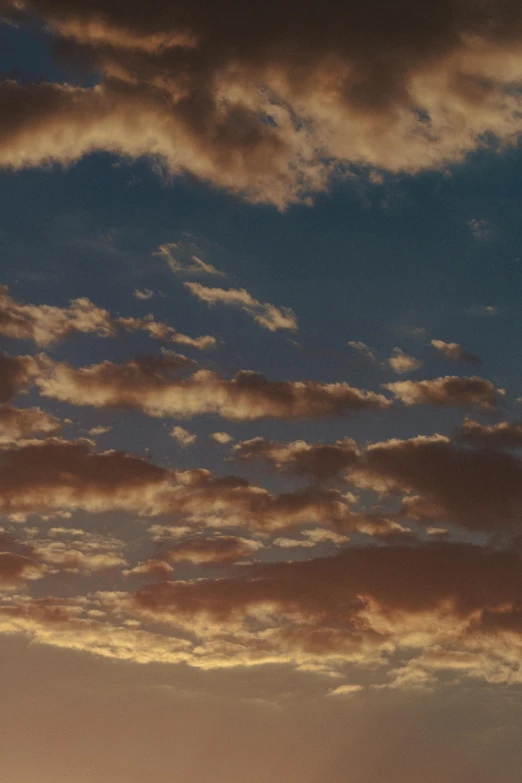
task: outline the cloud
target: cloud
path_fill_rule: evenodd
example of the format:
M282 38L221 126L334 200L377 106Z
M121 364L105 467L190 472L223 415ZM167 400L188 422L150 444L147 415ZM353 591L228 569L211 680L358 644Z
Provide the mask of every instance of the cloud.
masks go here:
M0 589L11 588L16 586L23 581L40 579L44 575L44 571L38 563L30 557L10 552L4 552L0 551Z
M234 446L233 454L236 459L243 460L262 459L279 472L290 472L300 475L309 475L319 480L330 478L358 461L359 450L355 441L349 438L342 439L333 444L321 444L311 445L302 440L288 443L281 443L266 440L260 436L250 440L241 442Z
M45 441L24 441L21 445L0 449L0 513L20 521L32 514L44 516L67 515L78 510L96 514L118 511L148 517L177 515L182 522L175 528L163 525L155 526L154 535L156 540L185 534L187 523L193 528L229 529L238 528L264 532L289 529L306 523L359 531L371 535L381 535L394 529L393 523L352 513L348 499L336 490L313 487L276 494L236 476L217 477L203 469L183 471L161 468L142 458L115 450L96 452L91 442L51 438Z
M168 579L174 570L173 567L163 560L155 559L151 559L140 563L130 569L124 569L123 574L128 577L131 576L138 576L148 578Z
M110 569L120 569L127 565L127 561L120 551L114 551L110 541L108 545L103 540L99 541L93 546L91 542L82 537L80 541L74 542L50 541L32 542L32 547L35 554L45 565L50 573L63 572L85 574ZM123 542L117 542L118 546Z
M244 5L234 0L211 10L206 3L181 0L174 16L164 1L149 9L97 1L86 7L77 1L69 4L47 1L23 4L27 20L36 13L75 59L78 48L100 80L94 87L4 81L0 91L1 114L5 119L0 143L0 164L14 169L57 162L65 165L99 149L128 158L151 157L172 176L187 174L256 202L272 203L280 208L327 188L330 178L351 168L368 170L375 180L385 171L414 173L459 162L490 139L501 148L516 143L521 129L520 100L516 88L522 76L520 10L508 0L485 6L461 2L441 7L429 19L403 0L386 4L339 3L326 14L317 4L307 4L306 11L290 0L268 9ZM20 4L14 4L20 22Z
M184 428L179 426L174 426L168 435L173 438L182 446L185 447L193 444L197 439L197 435L191 433Z
M418 369L423 363L414 357L408 355L400 348L397 347L392 350L392 354L388 360L388 363L393 370L399 374L404 374Z
M166 558L172 562L189 562L195 565L212 564L221 565L239 561L249 557L262 547L261 542L241 537L223 535L213 538L196 538L183 541L170 548L166 554Z
M226 445L235 439L229 434L225 432L215 432L210 435L211 439L218 443L222 445Z
M505 395L505 391L494 386L491 382L476 376L465 378L454 376L447 376L431 380L417 381L400 381L383 385L407 406L422 404L428 404L438 406L468 406L477 405L484 408L490 408L499 402L500 398Z
M82 441L66 441L56 438L40 441L25 441L17 447L4 447L0 452L1 469L0 474L0 514L45 514L60 511L74 511L80 509L94 513L112 510L145 511L158 494L166 475L166 471L140 458L116 451L94 452L90 443Z
M36 435L44 435L55 434L62 428L63 424L58 418L36 407L30 408L17 408L8 404L0 404L0 445L16 442L18 440Z
M113 333L113 328L108 311L98 307L86 298L73 299L68 308L63 308L45 305L24 305L11 298L7 286L0 286L0 334L10 338L29 340L41 346L46 346L63 339L74 333L91 333L107 337Z
M500 312L498 306L488 305L480 305L478 306L473 306L466 308L465 312L468 316L472 316L479 317L496 315Z
M145 301L150 299L154 296L154 292L152 290L148 289L141 290L139 289L135 289L134 293L134 297L139 300Z
M116 659L139 662L185 663L196 668L211 669L283 663L299 670L344 676L345 682L333 690L336 697L356 692L347 675L371 673L377 687L409 687L434 682L440 677L456 683L471 678L495 683L516 684L522 682L518 660L522 642L522 572L519 552L438 541L428 545L349 547L335 555L302 561L244 565L224 578L167 581L169 569L158 571L159 582L142 587L133 593L101 591L78 597L33 599L14 594L0 603L0 633L21 633L38 642ZM135 575L147 575L141 569L147 562L135 566Z
M328 696L338 697L341 696L350 696L364 689L361 685L349 684L351 685L342 685L337 687L333 689L328 692Z
M487 222L483 219L472 218L467 224L467 225L474 237L478 240L483 240L487 238L490 234L490 230Z
M240 575L218 580L173 581L138 589L129 608L128 598L114 599L117 606L136 611L139 618L163 622L173 629L195 632L199 638L199 655L209 655L207 667L286 661L305 669L313 662L335 672L348 663L380 669L382 679L398 676L389 660L396 652L412 663L437 646L469 654L469 664L461 667L457 675L490 679L492 670L477 664L476 650L489 662L497 661L497 681L520 682L518 667L512 668L512 657L520 647L522 628L519 606L522 590L520 558L516 552L490 550L463 544L438 543L422 546L350 547L334 557L259 565L243 568ZM215 657L217 640L228 641ZM438 675L444 668L439 659L439 666L429 667ZM223 660L226 649L229 656L227 665Z
M170 269L175 274L187 275L191 276L206 275L221 276L226 277L225 273L219 270L211 264L202 260L199 256L195 254L196 246L192 243L183 242L163 243L154 254L155 255L165 258Z
M376 360L375 355L373 349L371 348L365 343L361 341L348 341L347 345L348 345L361 353L366 358L373 362L377 361Z
M517 456L480 449L476 451L454 445L445 435L417 436L406 440L393 439L369 446L362 461L349 472L348 479L362 488L372 488L381 493L403 494L403 513L431 525L447 520L467 530L476 531L516 533L522 511L522 462Z
M255 299L244 289L232 289L210 288L197 283L184 283L193 295L210 305L221 304L239 308L250 315L256 323L272 332L280 330L298 331L297 318L292 309L287 307L278 308L268 303L262 303Z
M224 418L237 421L258 419L263 417L286 418L319 418L331 416L343 416L355 411L387 409L392 403L382 395L358 389L344 382L327 384L313 381L270 381L258 373L241 371L231 381L221 378L213 372L200 370L187 378L178 378L175 374L195 363L185 357L165 355L163 357L135 359L119 365L107 361L87 367L76 369L65 363L57 363L45 358L40 359L40 376L35 380L42 395L76 405L87 405L99 408L116 408L137 409L156 417L191 417L204 414L216 414Z
M0 404L7 402L18 393L24 391L38 373L38 366L36 361L30 356L18 356L14 357L6 354L0 353Z
M433 339L431 341L431 345L450 359L476 365L481 363L480 359L476 356L468 352L457 343L448 343L441 340Z
M132 332L140 330L145 332L153 339L187 346L201 350L206 350L216 347L217 341L213 336L205 335L195 338L189 336L179 332L172 327L155 320L153 314L148 314L145 318L121 317L117 320L117 324L121 326L126 330Z
M112 426L104 426L100 425L98 426L92 427L92 428L88 430L88 434L95 437L101 435L106 434L112 430Z
M457 437L462 440L472 444L475 446L490 449L514 449L522 447L522 423L516 423L504 421L493 425L483 425L467 417L457 432Z
M73 299L67 309L45 305L22 304L12 299L6 286L0 286L0 334L10 338L30 340L40 346L47 346L64 339L75 333L94 334L103 337L113 336L118 326L130 331L142 330L146 332L151 338L185 345L204 350L216 346L216 339L210 335L193 338L178 332L174 328L162 323L156 322L152 313L142 319L130 317L121 317L113 320L107 310L98 307L86 298ZM151 297L142 295L136 298L147 299Z

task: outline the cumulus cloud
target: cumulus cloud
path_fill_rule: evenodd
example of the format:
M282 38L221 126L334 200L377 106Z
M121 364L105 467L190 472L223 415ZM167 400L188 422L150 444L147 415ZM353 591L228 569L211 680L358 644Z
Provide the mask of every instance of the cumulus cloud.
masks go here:
M467 417L457 432L458 438L479 447L498 449L514 449L522 447L522 423L505 421L492 425L484 425Z
M473 531L516 533L522 511L522 462L516 455L458 447L444 435L418 436L405 440L394 439L369 446L362 461L349 474L349 479L358 486L373 489L379 492L403 495L403 509L407 515L425 522L432 528L435 521L447 520L465 529Z
M392 350L392 355L388 358L388 363L393 370L398 374L404 374L418 369L423 364L418 359L406 354L401 348L397 347Z
M198 283L185 283L184 285L198 298L210 305L222 304L238 308L249 314L256 323L270 331L285 330L298 331L297 318L292 309L287 307L278 308L268 303L262 303L255 299L244 289L232 289L210 288Z
M68 308L64 308L46 305L21 304L12 298L6 286L0 286L0 334L10 338L29 340L41 346L46 346L63 339L73 333L92 333L107 337L113 333L113 328L108 311L98 307L85 297L72 300Z
M0 445L14 442L18 440L36 435L43 435L56 434L62 427L63 423L56 417L36 407L28 408L17 408L8 404L0 404Z
M210 438L214 441L222 445L226 445L235 439L229 434L225 432L218 432L211 433Z
M448 343L441 340L433 339L430 344L437 350L443 353L448 358L453 360L471 364L480 364L481 362L479 358L463 349L462 346L455 342Z
M361 390L344 383L321 383L313 381L270 381L258 373L242 371L229 381L209 371L200 370L186 378L176 377L178 372L195 363L183 356L164 355L163 357L136 359L119 365L107 361L87 367L76 369L65 363L57 363L43 357L40 361L40 374L36 381L42 395L76 405L117 408L138 409L152 416L190 417L203 414L216 414L231 420L252 420L264 417L285 418L316 418L346 415L354 411L387 409L392 403L381 394Z
M503 389L498 388L491 382L476 376L465 378L454 376L446 376L431 380L417 381L401 381L385 384L385 388L391 391L395 397L408 406L420 404L428 404L438 406L471 406L475 405L485 408L490 408L497 404L505 393Z
M286 443L282 443L266 440L260 436L247 441L243 441L234 446L233 454L236 459L243 460L262 459L279 472L291 472L301 475L309 475L319 480L329 478L337 474L356 463L358 459L359 450L355 441L349 438L344 438L332 444L309 444L303 440Z
M103 337L113 336L118 326L130 331L142 330L146 332L151 338L186 345L200 349L207 349L216 346L216 339L209 335L193 338L178 332L172 327L156 321L151 313L144 318L122 317L113 320L108 311L98 307L85 297L72 300L68 308L63 308L46 305L22 304L11 298L7 286L0 286L0 334L10 338L30 340L40 346L47 346L64 339L75 333L94 334ZM137 298L144 299L151 298L141 292Z
M163 1L148 9L97 1L89 5L51 1L15 3L4 4L20 17L38 14L69 51L79 48L100 78L95 87L4 81L0 93L0 104L5 121L0 146L0 164L14 168L47 164L52 160L66 165L97 149L132 158L148 156L159 162L171 176L187 173L213 185L281 208L327 187L330 176L349 167L368 168L378 180L380 170L411 173L459 162L491 137L503 145L515 143L521 130L520 101L516 88L522 78L521 11L508 0L482 6L462 1L441 7L430 18L402 0L384 5L372 2L362 7L354 1L335 5L326 15L318 3L307 3L304 9L292 0L261 8L230 0L214 9L203 3L181 0L174 10Z
M183 447L186 447L193 444L197 439L197 435L190 432L184 428L179 426L174 426L168 435L173 438Z
M48 516L84 511L94 514L118 511L149 517L174 514L185 521L177 527L158 525L153 532L156 541L185 534L187 522L194 528L228 529L241 528L267 532L309 524L360 531L370 535L381 535L394 529L392 522L371 518L351 511L349 500L336 490L313 487L276 494L235 476L217 477L204 469L181 471L161 468L142 458L122 452L113 451L95 452L91 442L51 438L45 441L26 441L15 447L4 447L0 452L2 467L0 474L0 512L20 521L32 514Z

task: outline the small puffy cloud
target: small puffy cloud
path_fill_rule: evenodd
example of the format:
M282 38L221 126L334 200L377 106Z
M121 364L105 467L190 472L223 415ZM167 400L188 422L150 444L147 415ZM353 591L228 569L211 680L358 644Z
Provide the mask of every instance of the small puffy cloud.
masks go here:
M154 292L149 289L145 289L141 290L136 288L134 292L134 297L139 300L145 301L150 299L154 296Z
M483 219L472 218L467 224L467 225L474 237L478 240L483 240L487 238L490 234L490 230L487 221Z
M156 321L153 315L149 314L145 318L123 317L118 318L116 323L127 331L131 332L140 331L146 332L150 338L165 342L169 342L194 348L200 350L206 350L214 348L217 343L216 338L210 335L205 335L194 338L179 332L169 325Z
M471 364L480 364L481 362L479 358L463 349L461 345L453 342L449 343L441 340L433 339L430 344L437 350L443 353L448 358L453 360Z
M93 427L87 431L90 436L97 436L101 435L106 434L112 430L112 426L104 426L101 425Z
M362 341L348 341L347 345L353 348L361 353L364 357L375 363L376 359L373 349L368 346L367 344Z
M498 388L491 382L476 376L472 377L462 378L455 376L446 376L431 380L417 381L399 381L383 385L407 406L422 404L428 404L438 406L471 406L475 405L489 409L499 402L500 398L505 395L505 390Z
M271 331L283 330L298 331L297 318L292 309L287 307L278 308L268 303L262 303L255 299L244 289L232 289L210 288L198 283L186 283L184 284L193 295L210 305L221 304L237 308L249 314L257 324Z
M328 696L335 697L342 697L350 696L364 689L361 685L350 684L348 685L342 685L337 687L333 689L328 692Z
M469 316L474 317L479 317L490 316L498 314L499 310L498 306L492 305L479 305L475 306L472 306L465 309L465 313Z
M0 589L11 588L27 580L34 580L42 578L46 570L31 557L11 552L4 552L0 551Z
M463 423L457 431L457 437L462 440L479 447L495 449L516 449L522 447L522 423L505 421L492 425L484 425L467 417Z
M163 560L157 559L151 559L140 563L129 569L123 569L123 575L129 577L136 576L148 578L152 577L159 579L169 579L174 570L172 566Z
M94 333L105 337L113 334L113 326L108 311L98 307L85 297L72 300L68 308L63 308L45 305L30 305L19 303L10 296L7 286L0 286L0 334L10 338L29 340L41 346L46 346L63 339L73 333Z
M180 446L185 447L193 444L197 439L197 435L188 431L184 428L180 426L174 426L169 433L170 436L178 442Z
M55 434L63 427L63 421L37 407L29 408L17 408L8 404L0 404L0 444L12 443L22 439L37 435L46 435Z
M310 444L304 441L297 441L286 443L266 440L260 436L249 440L238 443L233 449L233 454L236 459L245 460L262 459L279 472L291 472L301 475L310 475L317 479L325 479L333 476L357 462L359 451L357 445L351 438L345 438L332 444Z
M151 313L144 318L122 317L113 320L108 311L98 307L85 297L72 300L68 308L63 308L44 305L22 304L12 299L6 286L0 286L0 334L10 338L30 340L40 346L47 346L64 339L75 333L94 334L103 337L114 336L117 326L129 331L143 330L153 339L185 345L203 350L215 347L216 341L214 337L207 335L194 338L179 332L172 327L156 321ZM150 299L144 292L138 292L134 294L140 299Z
M186 378L175 377L180 371L193 365L192 361L183 356L166 355L132 360L120 365L106 361L92 366L76 369L65 363L57 363L47 358L40 359L40 376L35 380L42 396L78 405L88 405L100 408L116 408L137 409L156 417L191 417L204 414L217 414L224 418L237 421L258 419L263 417L284 418L319 418L333 416L343 416L356 411L387 409L393 403L381 394L357 389L344 382L327 384L311 381L270 381L258 373L241 371L231 380L223 379L211 371L201 370Z
M227 433L222 431L211 433L210 438L214 441L222 445L227 445L235 439L231 435Z
M158 249L154 254L165 259L171 271L175 274L194 276L205 275L221 276L226 277L225 273L219 270L211 264L202 260L195 252L196 247L193 243L187 242L176 242L161 244Z
M33 541L32 545L34 552L47 567L50 572L56 572L63 571L75 573L90 573L109 569L120 568L127 565L127 561L120 551L114 551L112 541L105 542L101 539L94 542L84 535L79 542L45 541ZM122 546L120 541L117 546Z
M393 370L398 374L404 374L418 369L423 364L418 359L406 354L400 347L395 347L392 351L392 355L388 358L388 363Z

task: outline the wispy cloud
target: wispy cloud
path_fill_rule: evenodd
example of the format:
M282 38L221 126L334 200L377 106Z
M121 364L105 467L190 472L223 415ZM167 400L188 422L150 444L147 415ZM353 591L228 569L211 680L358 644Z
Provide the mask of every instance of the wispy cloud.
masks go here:
M262 303L254 298L244 289L234 289L210 288L198 283L188 282L184 284L193 295L210 305L221 304L237 308L251 316L256 323L270 331L287 330L294 332L298 331L297 317L292 309L288 307L279 308L269 303Z
M209 275L226 277L225 273L219 270L211 264L202 260L199 256L187 249L187 243L175 242L160 245L154 254L165 259L171 271L175 274L192 276L205 275Z

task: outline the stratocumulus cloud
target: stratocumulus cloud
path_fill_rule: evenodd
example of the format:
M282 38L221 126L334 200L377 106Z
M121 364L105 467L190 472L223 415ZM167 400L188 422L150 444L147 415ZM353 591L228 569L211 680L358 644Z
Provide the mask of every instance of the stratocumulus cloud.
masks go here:
M269 381L259 373L242 371L229 381L210 371L198 370L187 378L178 377L178 373L195 363L184 356L166 356L132 360L120 365L106 361L97 365L76 369L65 363L57 363L44 357L40 361L41 372L36 381L42 395L76 405L83 405L141 410L152 416L188 418L204 414L216 414L226 419L241 421L265 417L284 418L317 418L346 415L358 411L387 409L392 402L381 394L358 389L345 382L333 383L321 383L309 380L301 381Z
M471 406L475 405L485 408L490 408L499 402L505 394L504 390L498 388L491 382L476 376L465 378L454 376L446 376L432 380L416 381L401 381L385 384L385 387L407 406L422 404L428 404L438 406Z
M351 166L395 172L414 172L460 162L489 136L505 144L515 142L521 130L519 98L515 88L522 76L522 60L519 53L522 30L520 9L507 0L486 7L460 0L427 15L402 0L384 4L335 3L326 13L316 1L298 5L292 0L257 9L232 0L211 9L205 3L181 0L173 7L161 1L148 10L97 1L89 6L48 1L3 4L21 22L35 13L71 51L79 50L101 77L95 87L75 87L65 84L3 82L0 95L4 125L0 143L0 164L14 168L56 162L67 164L97 149L133 158L145 155L160 160L172 176L187 173L220 188L281 207L326 188L333 173Z

